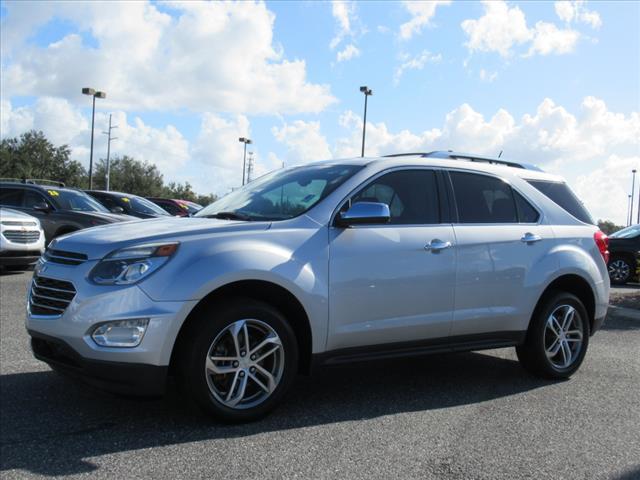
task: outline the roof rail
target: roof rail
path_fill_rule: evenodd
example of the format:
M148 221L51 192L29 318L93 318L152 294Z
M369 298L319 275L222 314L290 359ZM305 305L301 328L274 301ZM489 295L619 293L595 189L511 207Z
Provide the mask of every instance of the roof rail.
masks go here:
M25 184L40 185L46 186L47 185L60 187L64 187L66 186L64 182L46 179L12 178L0 178L0 181L4 182Z
M448 151L437 151L422 153L406 153L386 155L384 157L391 157L414 156L461 160L507 166L515 168L540 171L540 169L533 165L504 160L499 158L456 152L450 150Z

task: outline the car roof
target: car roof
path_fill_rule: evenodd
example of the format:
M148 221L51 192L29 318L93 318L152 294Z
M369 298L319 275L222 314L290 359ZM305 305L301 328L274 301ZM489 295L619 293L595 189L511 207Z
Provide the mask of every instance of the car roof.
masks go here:
M379 157L362 157L326 160L321 162L314 162L308 165L347 165L374 166L380 168L402 166L435 166L443 168L453 168L498 174L505 174L517 176L529 180L537 180L557 182L565 181L561 177L544 171L532 164L511 161L496 157L483 156L451 151L436 151L424 153L411 153L395 154Z
M107 195L123 196L128 197L134 197L145 198L138 195L127 193L117 191L91 190L86 190L86 192L95 193L99 193Z
M5 188L10 187L21 187L42 190L60 190L64 191L77 192L81 190L70 187L64 187L52 185L46 185L30 183L14 182L0 182L0 185Z

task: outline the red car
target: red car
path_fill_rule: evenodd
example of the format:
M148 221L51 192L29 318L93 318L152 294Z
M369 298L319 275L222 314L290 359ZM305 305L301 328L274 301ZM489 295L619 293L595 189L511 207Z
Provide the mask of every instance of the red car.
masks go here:
M148 197L147 199L153 202L174 216L191 216L204 207L196 203L189 201L177 199L169 199Z

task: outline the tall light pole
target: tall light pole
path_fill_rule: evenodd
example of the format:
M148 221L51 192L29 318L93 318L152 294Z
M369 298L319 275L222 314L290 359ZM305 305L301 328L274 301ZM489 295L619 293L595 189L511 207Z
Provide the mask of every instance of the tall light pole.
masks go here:
M632 217L630 212L632 203L632 199L630 194L628 194L628 199L627 216L626 220L627 224L626 226L630 226L631 224Z
M629 225L633 225L633 213L635 194L635 183L636 169L632 169L632 186L631 201L630 212ZM640 197L640 193L639 191L639 195Z
M251 144L252 142L249 138L241 137L240 136L239 141L240 142L244 144L243 165L242 185L244 186L245 184L246 161L246 154L247 144Z
M112 114L110 114L109 119L109 127L107 132L101 132L104 134L108 135L108 144L106 165L105 186L107 192L110 188L110 145L111 141L116 140L118 137L111 137L111 133L112 129L118 128L118 126L112 126Z
M366 86L360 86L360 92L364 93L365 98L364 109L364 116L363 129L362 144L361 157L364 157L365 145L366 126L367 110L367 100L368 96L372 95L372 90Z
M106 98L106 92L96 91L95 89L86 87L87 88L82 88L82 94L91 95L93 100L92 103L92 115L91 138L90 154L89 175L89 189L91 190L93 187L93 154L94 132L95 108L95 102L96 98Z
M251 176L253 172L254 164L253 152L248 152L249 157L248 159L247 170L247 174L246 183L250 183L251 181Z

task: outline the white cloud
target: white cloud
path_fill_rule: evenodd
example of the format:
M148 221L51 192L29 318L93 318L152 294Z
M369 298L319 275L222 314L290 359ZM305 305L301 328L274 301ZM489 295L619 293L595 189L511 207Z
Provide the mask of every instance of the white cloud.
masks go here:
M420 33L425 26L430 25L432 19L435 15L438 6L448 5L452 2L449 0L433 0L429 1L404 1L403 4L412 17L408 22L404 23L400 26L400 38L403 40L408 40L413 36Z
M108 95L103 105L112 109L160 110L186 108L198 111L215 111L237 113L280 113L319 112L335 101L328 86L308 82L305 60L287 60L273 42L274 16L262 2L176 2L167 4L175 13L175 18L159 11L155 4L147 2L86 2L56 3L54 9L47 3L11 2L4 5L6 12L2 23L3 37L3 70L2 97L7 98L17 95L41 95L65 98L74 103L82 101L79 89L88 85L106 91ZM39 47L27 41L36 29L54 17L69 22L80 32L93 38L98 48L88 45L80 34L72 33L45 47ZM29 17L28 12L38 12L35 19Z
M626 115L610 111L602 100L587 96L583 101L579 112L575 114L556 104L550 99L544 99L533 114L526 114L518 121L507 110L499 109L489 120L466 103L446 114L442 127L416 133L405 130L392 133L384 122L367 124L366 154L371 156L395 153L452 149L496 156L502 149L506 159L537 164L546 170L564 176L575 189L595 217L609 219L623 224L626 210L626 195L631 167L640 169L640 113L636 112ZM336 141L335 156L359 156L363 120L350 110L340 116L340 124L348 134Z
M412 57L407 54L402 54L400 58L402 62L397 68L394 74L393 80L396 85L398 84L402 76L406 70L422 70L428 62L433 64L438 63L442 60L441 54L433 54L425 49L421 53Z
M553 24L545 22L537 22L534 29L534 38L529 51L527 55L539 54L546 55L553 53L558 54L565 54L573 51L580 35L577 31L570 29L560 29Z
M295 164L304 163L317 160L328 159L332 157L326 137L321 132L319 122L315 121L307 122L298 120L289 124L285 124L281 127L272 127L272 133L276 139L287 147L287 164Z
M360 55L360 50L353 44L349 44L341 51L337 53L337 61L340 62L344 61L349 60Z
M602 21L598 12L589 10L585 7L586 3L584 0L559 0L561 1L556 1L554 5L557 16L562 20L568 23L575 22L580 22L590 25L592 28L597 29L602 25Z
M531 44L526 56L530 56L534 54L546 55L553 54L564 54L572 52L580 37L580 33L570 28L559 28L554 24L540 21L536 23L534 27L529 28L524 13L518 6L510 7L508 3L502 0L498 1L484 0L484 15L477 19L467 19L460 24L467 37L466 45L470 52L498 52L504 59L512 56L516 47L526 44ZM561 15L567 15L565 6L560 6Z
M496 71L492 72L488 71L483 68L482 68L479 73L479 78L483 81L490 83L494 81L497 78L498 74Z

